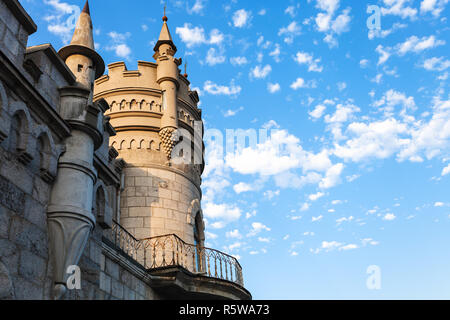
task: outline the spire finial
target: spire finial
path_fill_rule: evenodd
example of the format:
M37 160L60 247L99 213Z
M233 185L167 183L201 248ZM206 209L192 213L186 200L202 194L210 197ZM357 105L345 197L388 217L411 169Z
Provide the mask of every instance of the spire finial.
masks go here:
M184 71L184 75L182 75L186 78L188 78L187 69L187 59L185 60Z
M89 4L88 0L86 0L85 6L84 7L82 11L83 12L88 13L86 14L90 15L90 11Z
M167 15L166 17L166 14L167 0L164 6L164 15L162 19L165 23L166 22L168 21Z

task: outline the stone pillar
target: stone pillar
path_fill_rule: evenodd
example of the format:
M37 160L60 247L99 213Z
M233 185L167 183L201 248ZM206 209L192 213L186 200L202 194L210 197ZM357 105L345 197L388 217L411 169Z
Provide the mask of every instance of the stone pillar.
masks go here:
M80 87L69 87L61 89L61 106L62 114L67 120L73 129L72 134L65 142L67 151L59 158L57 177L51 193L48 211L49 245L54 269L54 296L57 300L65 294L68 275L65 270L71 265L77 265L81 256L91 231L95 227L96 218L92 215L93 199L93 188L96 182L97 174L93 166L94 150L98 148L102 140L102 128L98 126L98 118L100 111L96 106L88 104L90 90Z

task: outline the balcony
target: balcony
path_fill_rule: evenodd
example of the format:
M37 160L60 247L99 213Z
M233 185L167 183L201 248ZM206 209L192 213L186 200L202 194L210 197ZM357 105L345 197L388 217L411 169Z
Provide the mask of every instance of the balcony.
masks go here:
M185 242L175 234L164 235L145 239L138 240L120 225L114 221L112 229L104 239L105 242L136 263L142 268L155 277L154 288L169 298L176 299L180 297L188 299L251 299L251 295L244 287L242 268L237 259L227 254L214 249L189 244Z

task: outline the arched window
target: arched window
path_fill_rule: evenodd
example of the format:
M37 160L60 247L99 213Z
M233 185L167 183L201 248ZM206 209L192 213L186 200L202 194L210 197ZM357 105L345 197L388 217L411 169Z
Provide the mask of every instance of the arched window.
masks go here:
M204 238L203 234L201 217L200 212L198 212L195 217L194 226L194 238L196 262L196 271L200 273L204 272L204 262L203 264L204 257L204 253L203 255L204 250L204 246L203 242Z
M101 217L105 215L105 192L103 188L98 186L96 194L95 211L97 217Z

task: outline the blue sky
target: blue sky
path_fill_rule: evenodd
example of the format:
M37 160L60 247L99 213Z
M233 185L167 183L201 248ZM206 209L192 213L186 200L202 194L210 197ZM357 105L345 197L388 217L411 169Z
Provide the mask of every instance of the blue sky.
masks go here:
M206 128L220 130L224 134L227 129L277 129L266 140L220 157L220 144L207 142L206 167L203 177L203 208L207 224L207 245L237 256L243 267L246 286L256 299L350 299L450 298L449 255L450 231L450 108L448 73L450 69L449 51L448 0L393 0L347 1L341 0L253 1L171 0L168 4L169 27L178 49L177 55L188 61L187 71L192 88L198 88ZM139 60L153 61L153 46L160 32L163 3L159 1L91 1L96 46L106 62L125 61L129 70L135 69ZM81 0L22 0L23 4L38 25L38 32L30 38L29 45L51 42L57 50L71 38L70 16L85 3ZM370 290L366 285L367 267L377 265L381 273L381 290ZM369 5L379 5L381 16L381 30L369 30L366 23L370 15L366 11Z

